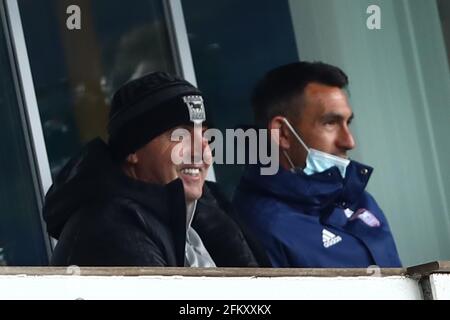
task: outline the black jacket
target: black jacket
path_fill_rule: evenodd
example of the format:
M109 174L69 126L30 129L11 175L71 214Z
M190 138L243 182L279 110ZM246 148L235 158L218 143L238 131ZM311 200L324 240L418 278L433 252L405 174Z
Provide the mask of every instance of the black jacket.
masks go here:
M46 196L44 208L44 216L49 234L58 240L51 262L52 265L117 266L184 266L186 233L186 211L182 181L178 179L164 186L146 183L127 177L112 160L107 145L97 138L89 144L63 168ZM194 219L192 225L200 236L204 244L217 266L244 267L268 266L268 259L237 221L228 203L218 192L215 184L206 182L202 198L198 201Z

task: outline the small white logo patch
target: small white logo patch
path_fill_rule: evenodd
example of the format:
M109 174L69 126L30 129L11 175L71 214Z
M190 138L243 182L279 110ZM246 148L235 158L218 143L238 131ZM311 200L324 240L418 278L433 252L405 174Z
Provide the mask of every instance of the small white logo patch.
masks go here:
M371 227L379 227L381 224L379 220L368 210L364 208L363 208L356 210L356 217L361 220L367 225Z
M200 123L206 120L205 108L204 107L203 99L202 97L198 95L193 95L195 96L184 96L183 99L188 108L190 117L190 121L197 123Z
M325 229L323 229L322 234L323 246L326 248L328 248L342 241L342 238Z
M350 218L351 218L354 212L354 211L348 208L347 207L344 211L345 216L349 219Z

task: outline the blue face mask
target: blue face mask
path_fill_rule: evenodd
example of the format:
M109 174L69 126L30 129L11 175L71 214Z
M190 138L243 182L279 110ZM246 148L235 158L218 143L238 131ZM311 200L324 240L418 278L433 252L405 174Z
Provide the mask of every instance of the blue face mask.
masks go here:
M337 167L341 174L342 178L345 178L346 169L350 162L350 160L339 157L308 147L300 137L285 117L283 120L289 129L299 142L306 150L308 153L306 160L306 165L303 171L305 174L310 175L322 172L332 167ZM292 168L291 169L294 173L298 170L290 158L286 151L283 150L284 154L289 162Z

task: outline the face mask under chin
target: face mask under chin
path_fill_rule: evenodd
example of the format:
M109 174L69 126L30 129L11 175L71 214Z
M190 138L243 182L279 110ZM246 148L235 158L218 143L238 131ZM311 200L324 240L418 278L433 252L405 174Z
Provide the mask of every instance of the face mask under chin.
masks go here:
M294 164L289 156L285 150L283 152L291 166L291 172L297 172L301 170L307 175L311 175L317 173L325 171L332 167L337 167L342 177L345 178L346 173L346 169L350 163L350 159L345 159L331 154L314 149L308 147L300 137L294 129L286 118L282 119L286 125L302 146L307 152L306 164L305 168L300 168L294 165Z

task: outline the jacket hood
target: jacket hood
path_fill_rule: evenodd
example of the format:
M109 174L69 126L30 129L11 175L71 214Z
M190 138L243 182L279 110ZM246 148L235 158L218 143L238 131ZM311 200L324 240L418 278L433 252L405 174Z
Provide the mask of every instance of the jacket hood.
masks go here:
M71 216L84 206L100 201L104 201L116 197L132 199L156 213L167 212L168 196L168 189L178 189L179 196L184 200L182 182L178 179L165 186L147 183L127 177L122 171L118 164L113 161L109 148L101 139L97 138L86 145L80 152L68 162L54 180L53 184L46 195L43 211L43 217L47 224L47 230L52 237L58 238L64 226ZM162 220L171 218L161 215Z
M308 208L309 213L319 212L325 208L337 202L348 204L354 203L364 191L373 170L372 168L352 160L347 168L346 177L342 178L338 169L333 167L323 172L311 175L307 175L302 172L296 173L286 170L281 167L276 175L260 175L260 166L256 165L247 167L240 184L239 188L254 190L281 199L294 206L298 206L302 208Z

